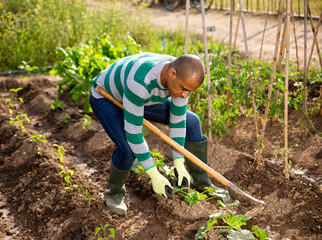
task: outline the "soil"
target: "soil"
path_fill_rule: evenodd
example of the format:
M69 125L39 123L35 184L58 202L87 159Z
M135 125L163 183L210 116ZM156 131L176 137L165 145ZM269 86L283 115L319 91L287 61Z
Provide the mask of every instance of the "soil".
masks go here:
M179 29L185 29L185 5L181 6L173 12L166 11L164 4L155 4L150 8L143 9L149 14L151 22L155 25L164 29L168 29L172 30ZM266 17L265 14L245 13L245 24L248 48L250 58L258 60L260 51ZM206 12L205 19L205 27L215 27L215 31L207 33L214 41L219 43L223 41L224 43L229 44L229 40L230 18L229 11L221 11L212 8ZM300 70L304 68L304 22L303 18L295 18L295 22L290 22L290 53L289 51L290 60L296 64L298 54ZM277 33L278 19L276 15L269 15L263 42L262 52L260 60L272 61L274 56L276 37ZM203 29L202 20L202 14L193 8L190 8L189 13L188 28L189 32L200 34L200 40L202 43L202 33ZM242 24L240 20L238 27L236 42L239 51L245 52L245 45ZM307 60L311 52L314 36L308 20L307 31ZM232 44L234 44L237 24L238 20L238 12L234 12L232 30L233 28ZM312 66L320 67L316 48L314 48ZM318 45L322 46L322 35L318 33L317 37ZM319 24L316 18L313 22L315 27ZM294 35L294 26L296 33L296 43ZM296 51L296 45L297 43L298 53ZM281 36L282 39L282 31Z
M117 239L193 239L198 229L206 223L209 215L220 211L215 199L191 206L187 204L181 196L175 195L173 200L168 200L154 194L149 179L132 172L126 184L127 192L125 200L128 206L128 213L124 218L110 213L105 207L102 194L106 190L111 156L115 147L93 115L93 123L84 130L82 126L84 117L82 100L75 102L66 92L60 96L56 87L58 77L39 75L32 75L24 82L26 76L0 77L0 239L98 239L94 236L95 228L107 224L115 230ZM267 129L267 138L263 164L258 167L253 156L256 143L252 119L241 116L237 127L232 129L218 144L210 142L208 150L210 166L249 194L266 202L268 206L248 221L247 228L255 225L268 230L271 239L321 239L321 206L322 138L312 133L305 134L301 125L303 121L302 115L295 111L291 111L290 116L294 123L290 127L289 146L298 145L294 149L290 158L293 164L290 180L286 180L283 173L283 160L274 158L272 152L283 147L283 132L281 124L276 121L269 122ZM64 173L60 174L62 167L66 170L75 170L74 175L70 177L71 183L80 186L84 183L89 186L90 206L87 197L77 196L77 191L63 190L68 186L64 179ZM146 138L151 149L156 149L165 156L169 165L170 148L155 136L151 135ZM11 99L10 88L23 88L17 95L23 99L23 103L18 100L13 101L11 116L5 99ZM26 113L31 122L24 121L25 133L17 124L10 124L10 117ZM34 142L30 141L30 137L38 134L45 134L47 141L41 145L42 156L38 154L39 150ZM244 214L254 208L247 201L241 200L241 204L233 209L234 213ZM53 143L65 147L62 164L57 159L56 149L52 155ZM56 97L65 102L64 109L52 110L50 105L54 102ZM322 132L322 116L315 116L312 121L318 131ZM205 239L222 239L212 230L207 233ZM157 125L163 131L167 132L167 126ZM62 116L70 116L70 121L65 122ZM221 185L213 180L216 185Z

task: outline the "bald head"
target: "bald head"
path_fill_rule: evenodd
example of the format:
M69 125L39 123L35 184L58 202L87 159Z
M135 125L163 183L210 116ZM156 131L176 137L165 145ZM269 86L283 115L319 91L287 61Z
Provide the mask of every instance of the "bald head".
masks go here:
M195 55L190 54L186 54L179 57L171 63L171 64L170 68L174 68L175 69L177 73L177 77L184 80L192 77L193 76L197 77L199 84L202 84L204 80L205 71L204 66L204 64L201 58Z

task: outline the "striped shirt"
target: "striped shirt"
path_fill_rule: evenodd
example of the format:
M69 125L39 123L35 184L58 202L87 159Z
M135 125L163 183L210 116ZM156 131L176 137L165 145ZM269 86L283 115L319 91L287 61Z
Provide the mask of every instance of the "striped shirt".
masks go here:
M162 85L160 77L163 67L175 58L168 55L155 54L149 53L143 53L122 58L115 62L92 80L92 95L96 98L104 98L94 88L98 85L106 90L117 100L123 103L124 111L124 128L127 141L133 153L143 167L143 168L148 169L154 166L148 146L143 136L142 130L144 111L144 106L164 103L170 95L169 90ZM186 131L186 111L188 98L171 98L169 126L169 137L182 146L184 146ZM184 156L172 147L173 160L178 157Z

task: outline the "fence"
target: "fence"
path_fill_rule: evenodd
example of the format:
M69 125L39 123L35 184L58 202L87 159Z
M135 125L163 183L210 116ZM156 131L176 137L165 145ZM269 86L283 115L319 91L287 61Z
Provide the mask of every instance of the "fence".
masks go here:
M280 0L243 0L242 2L244 11L247 12L261 13L265 12L266 14L268 8L269 13L273 14L277 14L279 9ZM312 0L308 1L311 12L313 16L319 16L322 12L322 0ZM299 16L304 17L304 0L293 0L292 5L294 16ZM226 9L230 9L230 0L213 0L212 8L223 10ZM239 9L238 4L238 0L234 0L234 9L237 10ZM286 9L286 4L285 8Z

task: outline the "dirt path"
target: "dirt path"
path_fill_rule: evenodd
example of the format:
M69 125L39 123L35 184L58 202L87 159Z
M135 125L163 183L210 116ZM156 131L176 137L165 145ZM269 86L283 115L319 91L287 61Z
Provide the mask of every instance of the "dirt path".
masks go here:
M159 5L159 4L145 10L151 14L151 22L156 25L168 29L185 29L185 10L183 6L173 12L166 11L163 5ZM245 14L245 19L248 43L249 53L252 58L258 59L259 57L260 48L265 21L265 15ZM225 11L221 11L210 9L206 14L206 26L215 26L216 31L208 34L211 34L214 40L219 42L223 40L228 44L229 40L229 12ZM276 16L269 16L264 40L261 60L265 60L272 61L275 47L278 21ZM303 68L304 60L304 23L302 18L295 21L296 36L297 40L300 68ZM202 21L201 14L194 9L190 9L189 24L189 31L202 34ZM292 61L296 61L296 50L292 24L291 23L290 50L290 58ZM245 47L241 22L240 22L238 30L237 40L236 43L241 51L244 51ZM308 35L307 56L309 57L313 41L313 34L308 21ZM233 42L235 34L238 16L236 13L233 18ZM313 56L316 60L313 64L318 67L319 65L316 48L315 48ZM322 34L320 33L318 36L319 47L322 45ZM317 21L315 21L313 25L317 26Z

